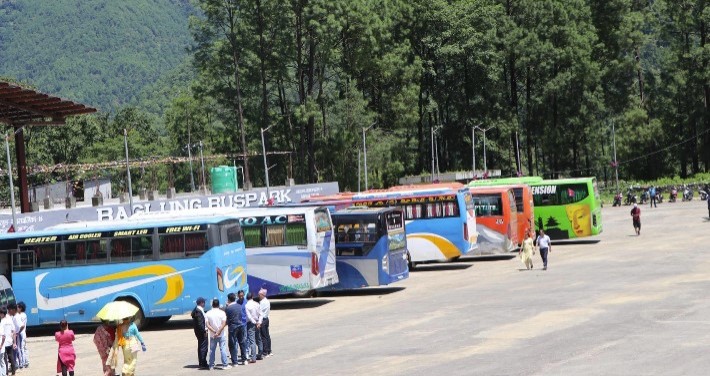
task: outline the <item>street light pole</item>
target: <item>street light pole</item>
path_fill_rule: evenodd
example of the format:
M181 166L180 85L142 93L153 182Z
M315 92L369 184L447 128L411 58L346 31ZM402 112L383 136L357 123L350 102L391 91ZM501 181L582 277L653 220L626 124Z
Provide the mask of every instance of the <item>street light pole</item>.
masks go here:
M364 164L365 184L365 188L366 192L369 189L368 178L367 153L366 144L366 132L374 126L378 122L374 122L366 128L362 128L363 151L364 157Z
M362 191L361 190L361 151L358 147L358 185L357 183L358 188L358 192Z
M8 140L9 137L6 132L5 137L5 144L7 155L7 164L8 168L7 173L9 179L10 187L11 204L12 212L12 226L15 231L18 231L16 227L16 213L15 204L14 187L11 162L10 152Z
M275 124L273 124L265 128L261 128L261 135L262 147L263 159L265 171L265 181L267 194L267 198L271 198L270 194L269 177L269 168L267 163L267 159L265 147L265 140L264 133L268 131Z
M127 176L128 187L129 201L130 210L129 211L129 215L132 215L133 209L133 205L132 186L130 170L129 158L127 140L127 130L128 129L124 128L124 142L126 162Z
M614 159L615 177L616 191L619 192L618 165L615 137L615 126L613 120L612 121L612 129L613 147Z
M432 184L434 182L435 170L435 160L436 156L435 145L435 136L436 132L443 126L435 126L437 127L432 126L431 131L431 158L432 162L431 173L431 180Z
M478 127L474 125L472 128L471 134L472 140L472 177L474 180L476 177L476 168L475 147L475 129Z
M199 143L200 151L201 164L202 172L202 184L205 189L206 189L206 183L205 168L203 152L203 143L200 139Z
M479 130L483 133L483 138L484 158L484 173L487 173L487 164L486 145L486 133L487 131L492 129L494 127L483 128L477 126L474 127Z

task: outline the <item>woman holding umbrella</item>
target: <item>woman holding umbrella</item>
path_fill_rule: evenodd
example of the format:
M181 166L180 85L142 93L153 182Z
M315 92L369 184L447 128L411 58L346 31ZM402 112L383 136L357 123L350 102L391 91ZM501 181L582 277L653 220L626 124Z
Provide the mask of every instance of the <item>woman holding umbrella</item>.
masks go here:
M124 318L121 323L117 326L115 339L112 350L115 354L106 362L115 369L117 366L117 352L120 348L123 353L124 363L122 369L122 376L134 376L137 363L137 354L139 350L146 351L146 347L142 337L135 323L128 318Z
M114 376L114 369L107 365L108 357L112 346L115 341L115 328L110 325L106 322L98 327L94 334L93 341L101 358L104 376Z

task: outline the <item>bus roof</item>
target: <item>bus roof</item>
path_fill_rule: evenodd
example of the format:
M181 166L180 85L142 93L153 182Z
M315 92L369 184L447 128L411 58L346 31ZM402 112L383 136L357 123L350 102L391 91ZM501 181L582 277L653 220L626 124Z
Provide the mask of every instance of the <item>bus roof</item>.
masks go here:
M507 185L516 184L514 185L523 184L530 184L537 183L543 181L543 178L538 176L525 176L521 177L501 178L494 179L476 180L469 182L468 186L471 187L492 186Z
M339 215L373 215L385 213L395 211L401 211L401 209L394 207L381 207L377 208L365 207L351 207L342 209L335 212L334 214Z
M362 200L384 198L393 198L438 195L448 195L457 193L461 189L465 187L460 183L455 186L451 184L444 185L432 184L431 185L419 186L405 186L395 187L398 189L394 189L372 191L368 191L357 194L352 197L353 200Z
M247 216L253 216L261 214L270 215L292 215L303 214L309 212L313 212L320 209L328 210L328 207L323 205L315 205L313 204L308 206L277 206L258 208L235 208L227 215L240 217Z
M149 227L168 226L176 226L193 224L196 222L212 224L234 219L227 216L216 215L195 218L194 216L186 216L169 220L155 220L153 219L141 221L93 221L69 222L57 225L38 231L32 231L4 234L0 236L0 240L17 239L50 235L62 235L106 230L107 229L123 230L138 229Z
M583 183L587 183L596 179L595 177L581 177L577 178L567 178L561 179L543 180L539 182L529 184L532 185L538 186L545 185L566 184Z
M473 187L469 188L469 189L472 194L483 193L502 193L508 191L510 191L515 187L507 185L505 186L501 186L479 187Z

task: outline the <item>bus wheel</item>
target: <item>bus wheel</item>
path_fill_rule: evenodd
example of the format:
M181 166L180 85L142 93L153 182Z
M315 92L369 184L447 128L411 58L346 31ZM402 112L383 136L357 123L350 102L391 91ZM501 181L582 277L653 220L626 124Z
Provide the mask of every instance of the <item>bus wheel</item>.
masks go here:
M143 330L147 326L148 322L140 305L134 298L128 297L122 297L115 300L120 301L125 301L130 303L138 307L138 311L134 317L133 323L135 323L139 330Z
M166 323L170 320L171 316L163 316L159 317L151 318L148 320L150 325L161 325Z
M306 291L302 291L294 292L293 295L297 298L308 298L317 297L317 293L316 290L308 290Z
M410 253L408 251L406 255L407 259L408 268L410 271L413 270L416 266L416 264L412 262Z

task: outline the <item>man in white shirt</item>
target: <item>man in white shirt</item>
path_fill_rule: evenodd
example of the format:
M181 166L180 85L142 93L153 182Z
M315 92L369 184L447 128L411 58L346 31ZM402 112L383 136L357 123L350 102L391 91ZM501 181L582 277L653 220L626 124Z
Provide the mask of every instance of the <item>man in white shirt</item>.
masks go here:
M253 293L248 293L247 297L248 301L245 308L247 316L247 328L248 346L250 350L250 356L249 363L255 363L257 358L257 351L258 353L256 338L256 331L259 330L262 323L260 304L253 299ZM258 354L260 359L262 354Z
M7 333L7 326L5 325L5 321L7 314L7 309L4 307L0 307L0 376L7 376L7 372L5 358L5 351L6 339L10 334Z
M210 345L209 368L210 370L214 369L217 344L219 345L222 362L222 369L230 369L233 367L228 363L227 350L227 332L226 328L227 324L227 318L225 312L220 309L220 304L218 299L214 299L212 302L212 308L205 315L205 319L210 339Z
M259 302L261 313L262 323L260 327L260 332L263 345L263 349L262 356L266 357L272 355L271 346L271 340L269 328L270 301L266 298L267 293L266 289L262 288L259 292L260 301Z
M17 324L18 328L18 332L17 337L18 341L17 346L17 356L16 356L19 368L25 368L29 367L29 356L26 345L26 336L27 316L25 312L26 306L24 302L18 302L17 305L17 313L15 316L15 320Z
M543 270L547 270L548 258L548 252L551 253L551 240L548 235L546 235L543 229L541 229L537 239L537 244L539 248L539 252L541 256L543 263Z

